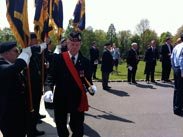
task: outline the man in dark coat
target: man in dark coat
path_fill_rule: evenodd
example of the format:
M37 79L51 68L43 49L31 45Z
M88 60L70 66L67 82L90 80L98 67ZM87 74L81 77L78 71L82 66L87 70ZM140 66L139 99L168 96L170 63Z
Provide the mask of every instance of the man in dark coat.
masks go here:
M137 83L135 79L137 68L137 66L139 61L138 50L137 52L138 47L137 43L134 42L130 45L132 46L128 52L127 53L127 62L128 74L128 78L127 78L129 83L131 84L131 81L133 84L137 84Z
M111 52L111 47L112 49L111 43L107 43L103 46L105 46L102 56L101 70L102 72L102 85L104 90L108 90L112 87L108 86L109 75L113 70L113 58Z
M19 52L17 47L16 42L5 42L0 44L0 84L1 82L0 91L0 129L4 137L25 137L26 131L26 113L28 108L27 107L27 102L25 92L26 92L25 87L25 81L21 73L21 71L27 67L29 63L32 53L30 48L27 48L23 49L21 54L19 56Z
M92 43L92 47L90 49L90 60L92 72L92 75L93 79L97 79L96 74L97 66L99 62L99 50L98 50L96 41L93 41Z
M43 50L47 47L46 44L47 43L41 43L40 46L40 50L37 52L33 52L32 57L31 57L29 66L30 70L30 81L31 87L32 99L32 103L34 111L31 115L30 113L30 118L28 118L29 121L28 136L34 136L43 135L46 133L43 131L39 131L37 128L37 123L42 121L39 119L47 117L45 116L47 115L42 115L39 113L40 107L40 103L43 92L42 89L42 58L41 54ZM39 45L38 42L36 35L34 32L31 32L30 37L31 35L31 40L29 44L30 47L35 47ZM28 82L27 74L26 76L27 72L27 71L25 71L25 78ZM28 83L26 84L28 85ZM28 86L27 87L28 90Z
M147 48L145 55L144 60L146 63L145 68L145 72L144 72L146 75L146 82L149 83L149 76L151 76L151 82L156 83L154 77L155 68L157 59L158 59L158 49L156 47L156 41L154 40L151 41L151 46Z
M52 50L53 45L51 39L49 38L46 39L47 47L44 51L45 63L45 71L44 69L45 74L44 79L46 79L46 77L50 70L52 63L53 56L54 54ZM51 102L52 103L48 102L44 102L46 110L47 109L53 109L53 103Z
M54 112L55 119L58 135L60 137L69 137L69 131L67 128L67 117L70 113L70 120L69 125L71 129L73 137L82 137L84 133L84 126L83 128L84 120L84 111L88 111L88 104L86 92L85 88L87 89L89 85L88 82L92 85L91 75L91 71L90 67L89 60L83 56L79 51L81 46L81 34L77 32L71 32L67 41L68 51L59 54L55 54L53 57L52 67L46 79L45 84L45 91L44 100L51 103L53 98ZM54 97L52 93L55 86Z
M171 44L171 38L169 37L166 38L166 42L165 44L161 46L160 53L160 57L162 64L162 78L161 78L163 82L172 82L169 80L169 76L171 71L171 59L170 59L173 48Z

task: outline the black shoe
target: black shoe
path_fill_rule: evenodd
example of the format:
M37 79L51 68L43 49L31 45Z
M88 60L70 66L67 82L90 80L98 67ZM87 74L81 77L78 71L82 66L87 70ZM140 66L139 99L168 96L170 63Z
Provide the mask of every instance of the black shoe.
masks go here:
M166 79L166 82L171 83L172 81L168 79L167 81Z
M156 84L158 83L154 80L151 81L151 82Z
M183 112L174 112L174 114L179 116L182 117L183 117Z
M35 130L33 133L34 136L40 136L45 134L45 132L43 131Z
M39 119L47 118L46 117L46 115L40 115L39 113L38 118Z
M108 86L106 87L110 89L112 87Z
M104 87L103 86L103 90L110 90L110 88Z
M137 82L135 81L132 82L133 84L137 84Z

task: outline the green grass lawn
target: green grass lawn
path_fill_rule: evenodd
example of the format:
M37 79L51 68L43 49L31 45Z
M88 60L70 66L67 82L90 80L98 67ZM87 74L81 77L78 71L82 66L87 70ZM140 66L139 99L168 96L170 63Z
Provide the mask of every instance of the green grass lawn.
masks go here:
M127 67L126 62L122 62L118 67L118 73L117 75L115 71L112 73L111 74L109 78L111 80L127 80ZM145 80L146 75L144 73L145 66L145 62L144 61L140 61L138 65L138 67L136 75L136 80ZM162 67L161 66L161 62L158 61L155 69L155 78L156 80L160 80L161 78ZM101 79L101 66L99 63L97 70L97 78ZM173 72L171 69L170 79L173 79Z

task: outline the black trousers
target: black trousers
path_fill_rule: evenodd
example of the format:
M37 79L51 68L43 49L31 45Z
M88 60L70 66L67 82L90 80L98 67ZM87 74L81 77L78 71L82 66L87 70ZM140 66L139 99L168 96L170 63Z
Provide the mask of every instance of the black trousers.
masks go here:
M162 62L162 78L160 79L167 81L165 80L169 80L169 78L171 70L171 63L169 62Z
M132 70L129 70L128 68L128 79L127 77L128 81L129 82L135 82L136 80L135 79L137 68L137 66L133 66Z
M181 71L182 70L178 69L174 71L174 76L175 84L174 82L175 86L174 89L173 104L173 109L175 114L180 114L183 110L182 111L183 107L183 78L181 76Z
M154 77L155 67L154 65L152 66L151 67L149 71L146 75L146 81L149 81L149 77L151 76L151 81L154 81Z
M3 137L25 137L26 133L26 114L25 97L23 93L22 95L18 96L8 96L8 100L6 105L6 109L3 114L2 117L1 119L0 117L1 127L1 131L3 135Z
M72 132L72 137L83 137L84 131L84 112L73 112L67 113L69 112L60 111L59 109L55 109L55 119L58 135L60 137L69 137L69 132L67 128L68 113L69 115L70 113L70 118L69 125Z
M111 73L107 72L102 72L102 84L103 88L109 87L108 86L109 74Z
M39 118L37 117L39 116L40 104L42 93L41 95L40 90L33 89L34 91L32 95L32 103L34 111L32 112L28 112L27 115L27 119L26 117L27 121L27 133L29 136L33 136L37 129L37 123Z
M96 78L97 65L98 64L92 64L92 77L95 78Z

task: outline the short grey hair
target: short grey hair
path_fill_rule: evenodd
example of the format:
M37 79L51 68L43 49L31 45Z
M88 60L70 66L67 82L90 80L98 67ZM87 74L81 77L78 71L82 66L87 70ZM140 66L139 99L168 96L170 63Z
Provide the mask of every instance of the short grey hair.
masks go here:
M138 43L134 42L130 45L132 46L137 45L137 44Z

